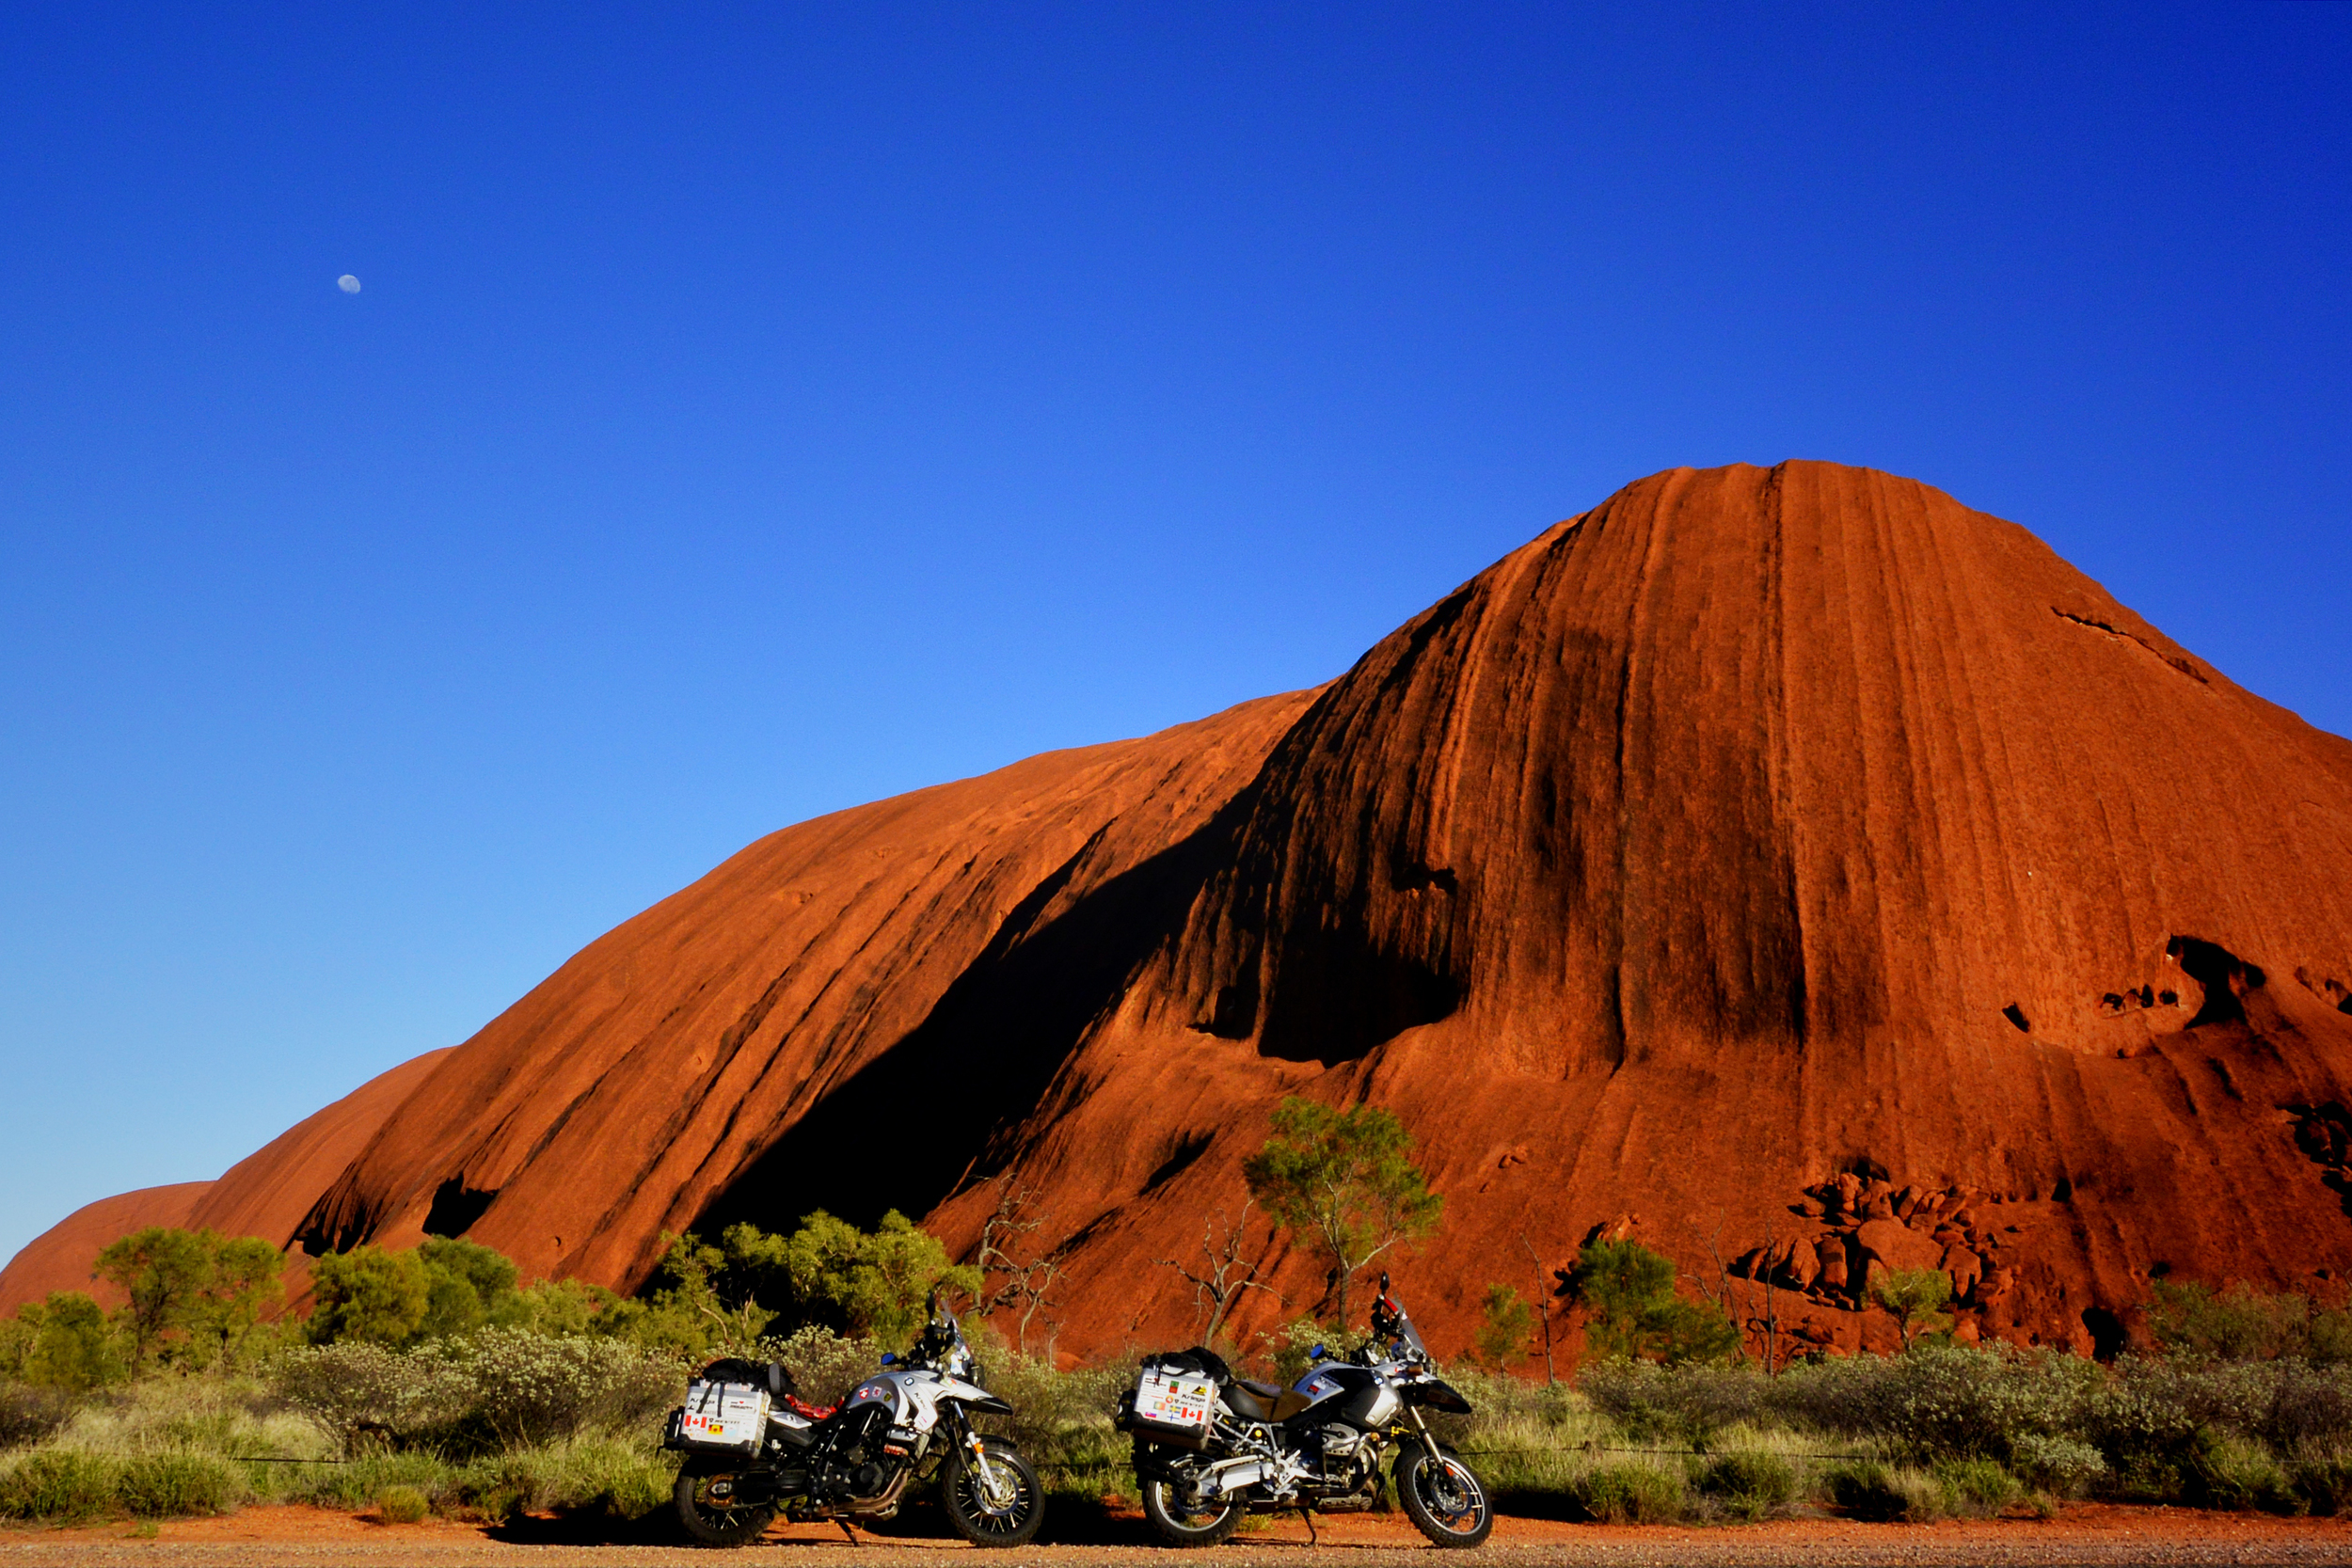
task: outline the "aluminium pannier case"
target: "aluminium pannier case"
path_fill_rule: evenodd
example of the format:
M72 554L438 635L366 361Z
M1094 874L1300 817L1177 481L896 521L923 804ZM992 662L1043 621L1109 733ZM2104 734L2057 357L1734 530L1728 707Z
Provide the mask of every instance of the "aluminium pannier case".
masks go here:
M1198 1450L1207 1444L1217 1397L1216 1382L1205 1372L1146 1363L1129 1398L1128 1425L1136 1434L1162 1444Z
M766 1435L771 1402L767 1389L744 1383L713 1383L697 1380L690 1383L685 1405L674 1414L667 1447L755 1454Z

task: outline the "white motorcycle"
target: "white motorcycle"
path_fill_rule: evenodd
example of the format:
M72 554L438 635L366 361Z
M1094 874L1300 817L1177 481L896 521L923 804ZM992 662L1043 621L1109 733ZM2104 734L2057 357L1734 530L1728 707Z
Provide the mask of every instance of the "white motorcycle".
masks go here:
M1017 1546L1032 1541L1042 1519L1044 1495L1034 1469L1009 1440L982 1436L972 1424L976 1414L1011 1414L1011 1406L986 1390L978 1366L956 1319L933 1300L929 1323L907 1356L884 1355L882 1371L860 1384L838 1407L816 1407L799 1401L784 1365L730 1359L713 1363L689 1386L687 1403L673 1413L663 1446L688 1453L673 1492L677 1516L692 1540L712 1546L744 1546L757 1541L779 1513L795 1522L834 1520L849 1532L851 1520L881 1521L895 1516L911 1481L936 1473L945 1512L957 1533L977 1547Z

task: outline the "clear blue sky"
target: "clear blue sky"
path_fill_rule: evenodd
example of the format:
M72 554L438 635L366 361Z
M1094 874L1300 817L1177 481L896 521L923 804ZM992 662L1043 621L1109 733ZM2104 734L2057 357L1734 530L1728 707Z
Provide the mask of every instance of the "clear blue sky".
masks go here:
M6 6L0 20L0 1256L91 1197L213 1174L384 1067L469 1035L588 940L776 826L1053 748L1131 735L1332 675L1398 621L1552 521L1659 467L1809 456L1886 467L2021 522L2240 682L2338 733L2351 730L2352 5L2265 0L2185 7L1209 6Z

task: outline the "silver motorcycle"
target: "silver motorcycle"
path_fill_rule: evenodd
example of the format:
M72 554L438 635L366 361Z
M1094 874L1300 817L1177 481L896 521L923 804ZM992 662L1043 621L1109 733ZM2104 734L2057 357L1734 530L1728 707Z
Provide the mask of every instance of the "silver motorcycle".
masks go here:
M834 1520L855 1540L850 1521L879 1522L895 1516L911 1483L936 1474L946 1516L955 1531L977 1547L1018 1546L1033 1539L1042 1519L1044 1493L1034 1470L1012 1443L977 1433L974 1416L1012 1413L1009 1404L987 1391L975 1356L953 1314L940 1307L934 1295L925 1331L906 1356L885 1354L881 1371L858 1385L838 1407L818 1407L801 1402L782 1363L716 1361L690 1385L687 1402L673 1413L663 1445L688 1454L674 1488L674 1505L687 1534L705 1545L741 1546L755 1543L779 1513L794 1522Z
M1351 1356L1337 1358L1316 1346L1312 1364L1289 1390L1241 1378L1205 1346L1145 1359L1134 1387L1122 1394L1115 1425L1131 1434L1144 1512L1161 1536L1175 1545L1207 1545L1228 1539L1247 1513L1296 1509L1308 1514L1367 1509L1379 1499L1384 1464L1393 1452L1392 1480L1404 1510L1425 1536L1440 1547L1473 1547L1486 1540L1494 1522L1487 1493L1477 1476L1431 1433L1423 1410L1469 1414L1469 1402L1443 1380L1384 1274L1372 1316L1373 1341Z

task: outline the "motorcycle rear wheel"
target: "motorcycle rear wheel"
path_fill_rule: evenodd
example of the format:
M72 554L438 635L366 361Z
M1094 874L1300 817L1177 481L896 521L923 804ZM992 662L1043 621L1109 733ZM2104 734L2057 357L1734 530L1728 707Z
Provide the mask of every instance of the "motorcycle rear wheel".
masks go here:
M733 1472L689 1465L679 1473L672 1492L675 1512L688 1535L699 1544L717 1547L746 1547L757 1542L776 1516L777 1509L773 1502L749 1505L730 1501L735 1477ZM725 1489L716 1496L712 1494L713 1483L723 1483Z
M1458 1456L1441 1449L1441 1467L1431 1464L1425 1448L1410 1442L1400 1455L1394 1469L1394 1480L1400 1501L1417 1528L1438 1547L1472 1548L1484 1543L1493 1528L1493 1509L1482 1482Z
M1156 1478L1144 1481L1140 1486L1143 1512L1163 1539L1176 1546L1203 1546L1220 1544L1236 1531L1245 1512L1240 1500L1229 1497L1205 1505L1187 1505L1183 1499L1181 1489L1172 1483Z
M964 1454L955 1453L942 1470L941 1497L951 1526L965 1540L976 1547L1009 1547L1025 1544L1035 1537L1043 1516L1043 1494L1039 1479L1027 1461L1009 1444L990 1440L984 1444L989 1469L995 1484L993 1490Z

